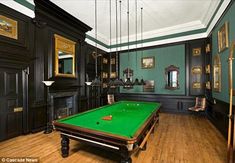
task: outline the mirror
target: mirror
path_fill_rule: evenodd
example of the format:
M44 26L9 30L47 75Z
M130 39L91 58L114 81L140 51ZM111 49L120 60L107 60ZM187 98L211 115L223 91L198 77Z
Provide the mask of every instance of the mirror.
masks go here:
M167 89L179 89L178 76L179 78L179 68L173 65L171 65L166 68L165 69L166 87L165 85L166 90Z
M75 77L75 45L76 43L70 40L56 34L54 35L55 39L55 76L68 77Z
M220 92L221 92L221 62L219 54L218 54L214 56L214 60L213 73L213 86L215 91Z

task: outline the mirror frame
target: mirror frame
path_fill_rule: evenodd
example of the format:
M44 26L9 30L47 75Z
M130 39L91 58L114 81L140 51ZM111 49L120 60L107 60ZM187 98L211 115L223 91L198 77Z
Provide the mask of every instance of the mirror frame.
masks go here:
M216 56L215 54L213 61L214 61L213 68L213 87L214 91L219 92L221 92L221 62L219 54L217 54ZM218 81L215 81L215 77L217 73L218 75ZM218 72L214 71L218 68ZM216 84L217 83L219 84Z
M66 77L75 78L75 46L76 42L72 41L57 34L54 34L55 42L55 76L58 77ZM58 52L60 51L64 51L62 52L68 53L72 55L72 74L67 74L59 73L59 63Z
M165 89L173 90L178 89L179 89L179 67L173 66L175 65L171 65L166 68L165 69L165 78L166 82ZM168 72L171 71L177 71L177 86L176 87L172 87L168 86Z

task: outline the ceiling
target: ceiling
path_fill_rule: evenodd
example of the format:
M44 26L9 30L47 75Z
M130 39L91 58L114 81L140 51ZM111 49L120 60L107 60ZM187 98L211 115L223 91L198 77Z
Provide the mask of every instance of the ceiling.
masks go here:
M137 27L138 39L140 39L140 8L143 7L143 32L144 38L148 38L171 34L179 32L183 32L197 29L206 28L209 22L220 2L220 0L137 0ZM94 28L95 0L50 0L54 3L93 28L93 30L88 34L94 37ZM109 0L97 0L97 10L98 24L97 28L98 36L98 40L99 40L109 45L110 32L109 27L110 18L109 17ZM130 36L131 40L135 40L135 34L136 32L135 27L136 19L135 0L129 0L130 4ZM125 42L127 38L127 0L122 0L121 7L122 5L122 11L121 15L122 33L123 42ZM116 0L112 0L111 2L112 18L112 35L111 33L112 40L112 44L116 44L116 26L115 22L116 16ZM120 22L120 9L120 5L119 0L117 0L118 16L118 25ZM118 26L118 32L120 29Z
M150 46L170 43L207 37L218 20L230 2L231 0L129 0L130 6L130 42L131 48ZM93 30L87 33L87 37L86 41L90 44L94 45L98 42L98 47L106 51L110 51L110 15L109 0L97 0L98 26L97 29L98 37L96 42L95 37L94 25L95 17L95 0L49 0L75 17L93 28ZM118 18L118 42L116 42L116 0L111 0L111 16L112 22L111 31L111 50L115 50L115 45L120 43L120 0L117 0ZM33 9L28 7L27 3L34 6L33 0L1 0L2 3L31 17L34 17ZM128 0L121 0L121 29L122 43L127 43L127 4ZM144 41L143 46L140 41L136 46L136 17L135 2L137 1L137 40L141 39L140 34L141 32L140 28L141 24L140 19L140 8L143 7L143 37ZM127 44L122 44L120 49L123 50L127 49Z

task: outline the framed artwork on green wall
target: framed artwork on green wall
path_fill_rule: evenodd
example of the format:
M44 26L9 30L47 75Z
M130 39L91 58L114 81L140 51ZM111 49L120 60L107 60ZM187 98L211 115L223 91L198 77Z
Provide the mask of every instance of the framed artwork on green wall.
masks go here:
M229 44L228 41L228 22L225 22L219 30L218 33L218 51L221 52L227 48L228 48Z
M146 79L145 84L143 87L143 92L154 92L155 91L154 86L155 88L154 84L154 80L147 80Z
M150 69L155 67L155 57L144 57L142 58L141 59L141 65L142 69Z
M214 91L219 92L221 92L221 62L219 54L217 54L216 56L215 54L213 61L214 59L213 72L213 85Z

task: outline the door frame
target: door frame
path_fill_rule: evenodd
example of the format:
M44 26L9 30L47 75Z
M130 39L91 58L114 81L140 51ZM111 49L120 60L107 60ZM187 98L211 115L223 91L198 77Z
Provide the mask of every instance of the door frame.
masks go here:
M23 134L25 134L29 133L29 112L28 103L29 105L28 98L28 81L29 71L29 67L28 67L22 70L22 83L23 99L23 127L22 125L23 129Z

